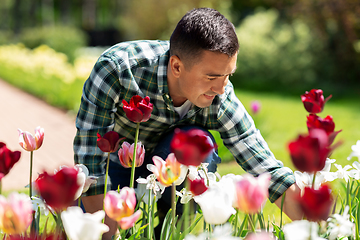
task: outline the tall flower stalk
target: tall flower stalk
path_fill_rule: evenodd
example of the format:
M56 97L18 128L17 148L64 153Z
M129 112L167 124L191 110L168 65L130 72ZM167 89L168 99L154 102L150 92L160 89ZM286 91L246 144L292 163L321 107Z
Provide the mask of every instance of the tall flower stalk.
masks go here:
M131 175L130 184L130 188L133 188L134 186L135 171L136 163L137 147L139 132L140 123L137 123L136 131L135 136L134 146L133 155L133 159L131 167Z
M97 142L97 146L104 152L108 153L107 157L106 170L105 177L104 196L103 198L104 200L107 192L107 188L108 176L109 166L110 154L117 151L119 147L120 141L124 139L120 137L118 133L114 131L110 131L110 132L105 133L103 137L98 133L97 134L98 137ZM103 210L105 210L105 206L103 202ZM105 217L102 221L104 222Z

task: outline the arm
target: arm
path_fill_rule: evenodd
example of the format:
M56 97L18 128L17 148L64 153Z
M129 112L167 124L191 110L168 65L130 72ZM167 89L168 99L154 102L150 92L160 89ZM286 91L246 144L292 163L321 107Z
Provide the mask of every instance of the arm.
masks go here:
M303 216L303 212L300 207L298 202L297 199L300 195L300 191L299 187L295 184L292 184L285 192L285 197L283 205L283 212L292 220L301 220ZM275 202L276 205L280 208L281 208L282 197L279 197Z
M82 197L82 202L85 208L86 212L93 213L95 212L103 209L103 199L104 195L102 194L97 194L99 195L94 195L90 196ZM105 240L111 240L112 236L116 233L117 229L117 222L111 219L106 215L105 217L105 221L104 223L109 226L109 231L103 234L102 239Z

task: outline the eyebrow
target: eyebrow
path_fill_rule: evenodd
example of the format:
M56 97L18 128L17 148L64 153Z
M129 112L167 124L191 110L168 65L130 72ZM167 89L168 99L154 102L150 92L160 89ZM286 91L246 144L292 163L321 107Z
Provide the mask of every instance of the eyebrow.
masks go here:
M212 73L206 74L207 76L212 77L218 77L227 76L232 74L235 73L235 72L237 68L236 66L230 74L218 74Z

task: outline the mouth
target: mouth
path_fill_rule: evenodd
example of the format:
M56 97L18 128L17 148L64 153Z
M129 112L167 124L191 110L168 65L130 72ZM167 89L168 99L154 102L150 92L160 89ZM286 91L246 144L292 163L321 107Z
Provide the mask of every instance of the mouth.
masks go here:
M215 99L213 98L217 95L211 95L203 94L205 98L210 100Z

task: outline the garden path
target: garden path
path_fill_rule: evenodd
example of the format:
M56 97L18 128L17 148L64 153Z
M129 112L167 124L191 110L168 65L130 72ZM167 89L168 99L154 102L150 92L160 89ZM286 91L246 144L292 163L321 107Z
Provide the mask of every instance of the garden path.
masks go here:
M3 191L20 190L29 183L30 153L22 149L18 142L18 128L24 131L27 131L34 135L34 131L37 126L41 126L45 131L44 141L42 147L34 152L33 157L33 181L37 178L39 173L46 171L51 173L61 165L73 165L73 153L72 144L74 136L76 132L75 123L75 117L69 115L64 111L60 110L49 105L35 97L12 86L0 79L0 141L6 143L7 147L13 151L17 150L22 152L21 157L19 162L15 164L10 173L2 179L2 187Z

